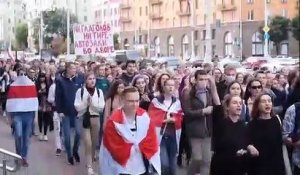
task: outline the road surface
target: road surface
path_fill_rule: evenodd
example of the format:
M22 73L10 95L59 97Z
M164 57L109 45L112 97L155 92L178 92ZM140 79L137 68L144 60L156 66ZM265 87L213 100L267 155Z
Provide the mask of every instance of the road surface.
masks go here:
M9 173L9 175L86 175L85 159L84 154L83 145L82 143L80 147L81 163L77 163L73 166L68 165L66 160L66 156L64 153L58 157L55 155L54 136L52 131L48 134L49 141L45 142L38 141L38 137L32 137L29 151L29 155L28 159L29 165L28 169L22 168L20 172L12 174ZM11 134L10 128L3 119L2 115L0 118L0 148L3 148L13 152L15 152L14 138ZM185 169L178 169L178 175L185 175ZM94 166L94 170L98 172L98 161ZM4 158L0 155L0 162ZM0 168L0 175L2 175L2 171Z

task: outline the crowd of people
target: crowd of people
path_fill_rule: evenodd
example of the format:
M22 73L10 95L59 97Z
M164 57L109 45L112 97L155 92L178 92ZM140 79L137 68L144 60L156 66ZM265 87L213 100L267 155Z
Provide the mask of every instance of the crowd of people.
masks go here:
M226 65L223 72L217 65L206 64L202 67L194 68L187 66L180 66L175 70L169 70L166 63L158 64L143 64L130 60L120 65L109 63L104 60L86 62L80 59L70 62L63 60L52 60L48 62L41 60L35 60L31 62L9 59L0 61L1 100L3 115L10 117L12 132L15 137L16 153L22 156L22 166L28 166L29 143L32 136L38 136L39 141L47 141L49 131L53 131L55 136L55 155L60 156L65 150L66 160L71 165L81 161L78 148L83 145L88 175L92 175L96 172L105 175L176 175L179 167L187 165L187 175L283 175L300 174L300 79L299 70L291 70L284 68L276 74L266 70L259 70L245 74L237 72L236 68L230 65ZM99 161L99 170L93 169L93 163ZM35 118L37 118L38 129L35 129Z

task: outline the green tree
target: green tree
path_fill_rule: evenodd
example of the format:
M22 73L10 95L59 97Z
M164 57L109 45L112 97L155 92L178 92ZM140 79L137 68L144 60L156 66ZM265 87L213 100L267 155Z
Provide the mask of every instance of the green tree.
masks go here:
M293 33L293 37L297 40L299 41L300 39L300 15L298 14L297 16L292 19L291 24L291 28Z
M280 43L283 41L288 39L288 32L290 20L284 17L280 16L276 16L272 18L269 25L270 31L268 32L270 36L270 41L274 42L274 43L276 50L277 55L279 54L280 48ZM261 29L264 27L260 27L260 31L263 37L264 34L264 31Z
M18 24L16 28L16 33L15 35L17 47L18 49L22 49L22 50L26 48L27 48L28 43L27 45L28 31L28 25L24 23L20 23L22 24Z
M53 38L52 39L53 34L57 34L61 36L65 39L66 39L67 33L67 11L63 9L55 9L52 11L45 11L41 14L43 14L43 29L44 27L43 34L43 40L45 44L49 46L52 42ZM36 18L34 22L34 30L35 36L34 34L35 43L37 44L39 43L40 23L40 18ZM70 14L70 32L71 42L73 42L73 30L72 25L78 22L77 18L74 14Z
M115 50L119 50L120 48L119 38L119 34L118 33L114 33L116 34L113 34L113 38L114 48Z

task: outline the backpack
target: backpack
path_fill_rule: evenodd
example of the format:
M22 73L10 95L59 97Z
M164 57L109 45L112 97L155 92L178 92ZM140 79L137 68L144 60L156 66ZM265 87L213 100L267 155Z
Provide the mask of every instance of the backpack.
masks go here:
M84 87L82 87L81 90L81 99L82 101L84 91ZM97 93L98 97L99 99L100 97L100 92L98 88L96 88Z

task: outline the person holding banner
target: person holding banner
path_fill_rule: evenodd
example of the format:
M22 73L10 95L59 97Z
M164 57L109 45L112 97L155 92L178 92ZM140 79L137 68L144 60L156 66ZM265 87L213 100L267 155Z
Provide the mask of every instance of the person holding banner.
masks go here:
M154 98L151 103L148 110L150 117L156 128L156 132L159 139L161 152L160 151L162 170L162 175L176 175L176 155L179 147L179 143L181 132L182 117L183 115L181 108L180 100L174 96L175 88L175 80L170 78L164 81L163 87L159 89L160 95Z

